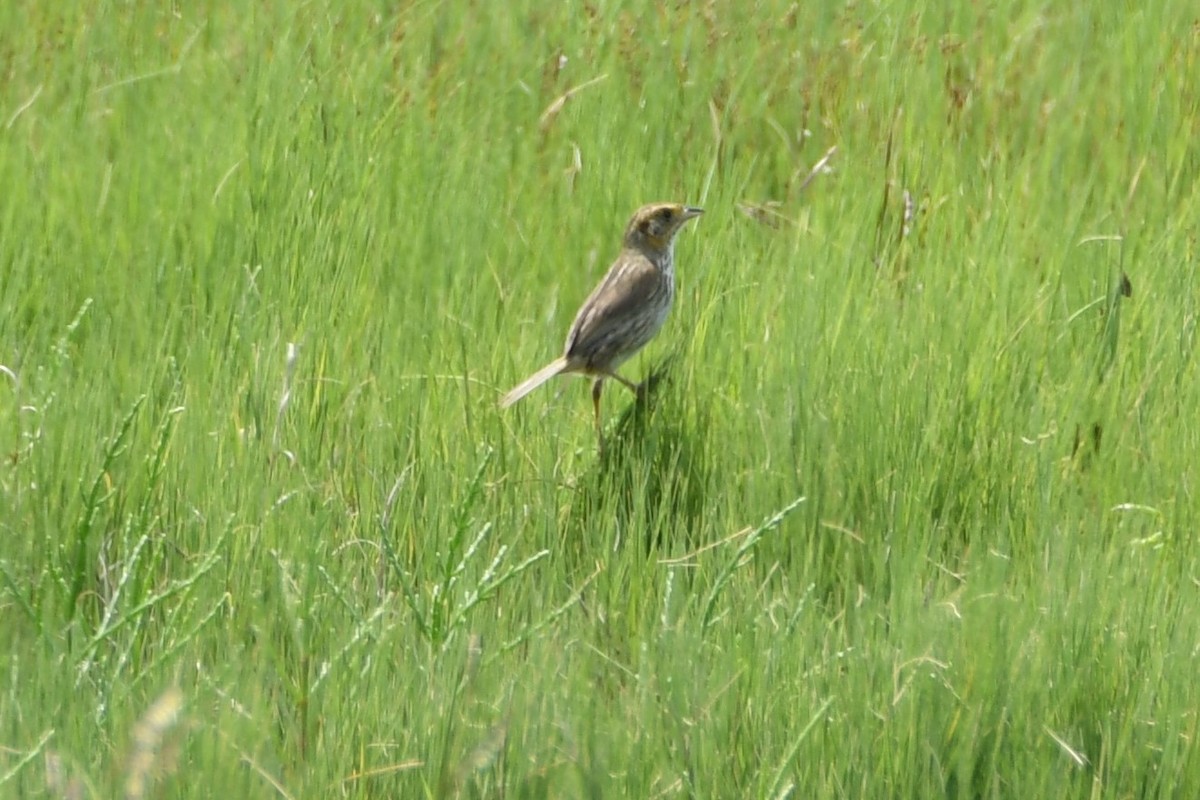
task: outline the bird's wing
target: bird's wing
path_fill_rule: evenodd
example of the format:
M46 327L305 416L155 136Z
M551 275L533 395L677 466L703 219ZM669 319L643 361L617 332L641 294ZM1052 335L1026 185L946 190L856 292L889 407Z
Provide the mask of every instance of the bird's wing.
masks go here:
M594 353L607 347L612 336L630 327L632 321L646 313L647 302L658 292L664 291L662 272L644 256L623 254L581 307L570 330L565 349L567 356L589 360Z

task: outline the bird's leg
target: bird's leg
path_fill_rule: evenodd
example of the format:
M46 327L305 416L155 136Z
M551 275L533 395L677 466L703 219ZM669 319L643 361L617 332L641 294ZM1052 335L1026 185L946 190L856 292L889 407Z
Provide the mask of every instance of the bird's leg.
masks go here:
M605 376L613 379L621 383L635 394L640 397L643 391L643 386L632 382L621 376L614 371L605 372Z
M633 392L636 398L639 403L644 401L646 397L647 388L647 383L636 384L619 375L614 371L605 373L606 377L610 377L619 382Z
M598 450L602 455L604 451L604 440L603 431L601 423L600 404L604 377L595 378L592 388L592 395L594 410L595 426L598 442Z

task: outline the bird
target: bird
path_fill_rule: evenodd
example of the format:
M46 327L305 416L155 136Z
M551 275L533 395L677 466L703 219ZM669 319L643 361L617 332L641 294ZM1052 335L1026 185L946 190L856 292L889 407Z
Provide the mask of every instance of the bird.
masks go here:
M642 388L616 372L617 368L646 345L660 330L671 308L674 297L674 245L676 236L685 223L701 215L704 209L675 203L660 202L642 206L633 215L624 232L621 251L604 277L580 307L569 330L562 355L535 372L504 395L499 404L501 408L508 408L557 375L576 374L593 378L592 395L599 450L604 452L604 438L601 424L600 401L605 380L614 379L638 395Z

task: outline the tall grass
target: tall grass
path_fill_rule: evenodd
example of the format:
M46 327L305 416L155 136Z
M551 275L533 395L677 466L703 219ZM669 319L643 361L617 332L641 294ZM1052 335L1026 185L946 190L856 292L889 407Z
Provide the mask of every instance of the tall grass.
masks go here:
M1200 790L1196 713L1198 380L1196 358L1200 38L1190 4L1168 0L1139 6L844 4L290 4L200 8L97 3L11 4L0 10L0 524L0 641L8 655L0 704L0 795L19 797L1183 797ZM656 381L644 406L615 390L605 397L610 452L596 454L586 384L563 379L500 414L498 394L557 352L573 311L613 257L627 216L642 202L671 199L705 206L706 216L678 242L679 301L663 333L627 371Z

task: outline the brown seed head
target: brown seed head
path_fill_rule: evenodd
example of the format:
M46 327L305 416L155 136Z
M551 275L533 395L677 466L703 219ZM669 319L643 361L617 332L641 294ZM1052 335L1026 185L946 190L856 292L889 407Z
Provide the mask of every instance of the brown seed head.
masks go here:
M703 213L703 209L672 203L654 203L642 207L634 214L627 227L624 237L624 246L641 252L657 262L661 256L670 252L675 235L685 223Z

